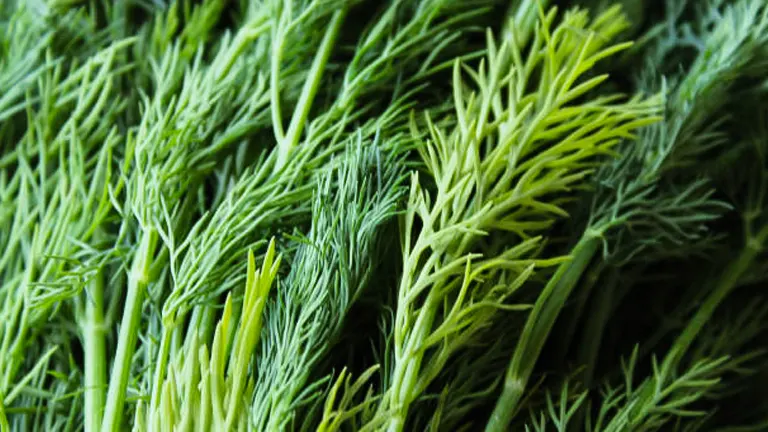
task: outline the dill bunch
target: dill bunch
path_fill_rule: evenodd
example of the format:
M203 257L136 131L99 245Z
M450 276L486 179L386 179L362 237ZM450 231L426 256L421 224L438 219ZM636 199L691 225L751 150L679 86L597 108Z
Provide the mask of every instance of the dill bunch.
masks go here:
M0 431L360 431L553 430L566 431L762 430L768 421L765 403L744 407L738 399L764 392L767 244L768 7L760 0L666 0L657 4L633 0L132 0L0 0Z

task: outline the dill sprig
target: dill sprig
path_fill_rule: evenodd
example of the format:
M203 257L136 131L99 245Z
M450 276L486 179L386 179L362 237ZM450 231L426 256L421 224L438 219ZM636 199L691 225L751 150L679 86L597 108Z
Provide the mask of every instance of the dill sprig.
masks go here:
M277 430L293 424L292 429L310 427L296 416L296 410L318 396L322 381L313 383L310 376L338 337L349 308L369 285L377 264L384 225L393 217L403 191L400 165L373 143L358 142L344 158L338 172L327 175L319 185L313 201L312 225L306 239L302 240L291 268L277 297L267 306L264 342L256 359L257 369L255 375L256 389L250 410L256 429Z
M589 173L589 164L595 157L607 153L618 138L629 136L634 129L653 121L657 100L616 103L616 97L604 97L582 104L574 101L607 79L603 75L579 83L579 77L601 59L622 50L626 45L609 46L605 42L623 26L616 9L590 22L585 11L566 12L562 23L553 29L556 12L540 15L540 25L526 57L514 36L497 46L489 33L486 60L475 70L454 63L454 114L436 123L425 117L429 136L420 153L436 184L434 195L422 186L414 175L403 230L403 275L399 287L394 327L393 358L379 407L367 428L404 429L411 404L421 396L449 359L493 319L496 309L524 309L528 306L504 303L530 276L534 268L555 265L561 261L535 258L542 238L534 236L565 213L550 197L580 184ZM518 233L523 241L493 256L484 256L476 249L484 237L494 232Z

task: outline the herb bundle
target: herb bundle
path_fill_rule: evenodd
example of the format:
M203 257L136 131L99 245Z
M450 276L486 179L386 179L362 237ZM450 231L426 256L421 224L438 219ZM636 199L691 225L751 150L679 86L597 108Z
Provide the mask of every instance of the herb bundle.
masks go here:
M768 276L768 7L763 0L667 0L655 3L632 0L175 0L127 1L1 0L0 15L0 430L130 430L507 431L764 430L768 425L768 404L740 404L739 399L765 400L768 304L762 292Z

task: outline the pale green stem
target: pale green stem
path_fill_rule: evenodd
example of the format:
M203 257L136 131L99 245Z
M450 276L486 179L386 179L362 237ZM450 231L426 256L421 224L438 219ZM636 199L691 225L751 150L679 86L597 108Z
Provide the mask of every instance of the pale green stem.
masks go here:
M148 409L152 412L158 407L160 394L162 392L165 375L165 371L170 350L172 334L175 326L171 324L164 323L162 333L159 350L158 357L155 365L154 382L151 395L150 403Z
M282 45L284 42L283 28L279 27L273 32L272 51L270 62L270 103L273 132L278 143L284 139L284 132L282 122L282 113L280 99L280 67L282 60Z
M275 171L279 170L285 165L292 150L297 145L304 128L326 66L327 62L334 47L346 10L342 8L334 13L314 59L301 93L286 134L278 143L278 152Z
M167 368L173 334L177 327L176 323L182 318L176 317L163 324L163 327L158 356L156 360L152 393L148 410L152 410L158 407L160 394L162 390ZM198 336L198 340L205 341L209 340L215 326L213 309L209 306L203 305L194 308L190 322L185 345L190 345L195 332Z
M105 405L106 369L105 333L103 311L103 304L104 286L102 273L99 271L94 277L85 300L85 321L82 325L85 371L85 422L84 427L86 432L99 432Z
M150 277L150 268L156 245L157 235L153 228L143 231L128 279L128 285L123 316L121 321L117 348L111 373L104 416L101 431L106 432L114 432L121 430L121 426L126 392L133 355L139 330L142 307Z
M389 407L395 410L389 414L389 421L387 427L387 432L399 432L403 430L420 372L423 354L417 351L421 348L417 345L426 339L429 331L432 327L435 315L435 310L433 296L434 291L431 291L425 301L425 306L419 310L419 315L405 347L400 352L395 362L395 366L392 376L392 394L390 394Z
M6 413L5 414L4 404L0 403L0 430L5 431L9 431L11 430L9 422ZM1 398L5 395L0 394L0 398Z
M524 329L516 347L504 380L502 392L486 426L486 432L502 432L508 430L508 426L517 409L537 360L552 328L573 289L578 283L586 268L598 250L601 241L597 236L586 234L573 249L571 260L561 265L540 294L525 324Z
M127 6L126 2L118 1L112 4L112 13L110 18L110 22L118 24L111 26L114 40L119 40L123 38L126 33L127 24Z

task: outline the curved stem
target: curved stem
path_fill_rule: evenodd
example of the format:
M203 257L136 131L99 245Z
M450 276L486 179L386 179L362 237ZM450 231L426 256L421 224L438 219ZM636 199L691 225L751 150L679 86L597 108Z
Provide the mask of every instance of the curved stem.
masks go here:
M593 291L602 274L605 269L605 263L600 261L586 272L584 280L579 288L579 292L574 304L570 309L568 317L564 316L563 318L567 323L564 327L564 334L557 349L556 358L561 359L565 359L572 346L575 336L580 324L584 318L584 313L587 309L587 303L591 300Z
M596 293L595 304L588 318L579 351L578 358L578 364L585 368L583 375L583 381L586 388L588 389L592 387L592 382L594 378L595 366L603 337L606 323L611 313L614 297L614 293L619 281L619 273L614 268L609 274L607 282Z
M582 373L582 380L584 387L588 392L592 390L597 360L602 343L606 324L613 310L615 295L620 278L618 269L612 268L609 273L606 281L595 294L594 305L590 311L578 351L577 364L584 369ZM583 405L575 414L571 424L575 425L573 430L580 432L584 429L584 420L588 410ZM595 277L590 279L590 290L595 286L598 275L592 275ZM603 268L602 262L598 267Z
M504 380L503 389L486 426L486 432L502 432L508 430L508 425L517 410L534 367L554 324L570 294L579 281L586 268L598 250L600 243L599 238L586 233L573 249L571 260L561 265L539 296L527 320L520 339L516 347Z
M420 372L423 357L423 353L419 352L417 344L425 340L434 321L435 309L432 305L432 292L430 292L426 301L426 305L420 310L413 329L405 345L396 358L391 387L394 390L390 396L390 407L395 409L390 413L387 428L387 432L399 432L403 430Z
M163 388L163 384L165 379L165 373L168 362L168 357L170 352L171 340L173 329L172 324L165 324L164 322L160 343L157 360L156 359L154 377L149 407L151 410L158 406L160 399L160 394Z

